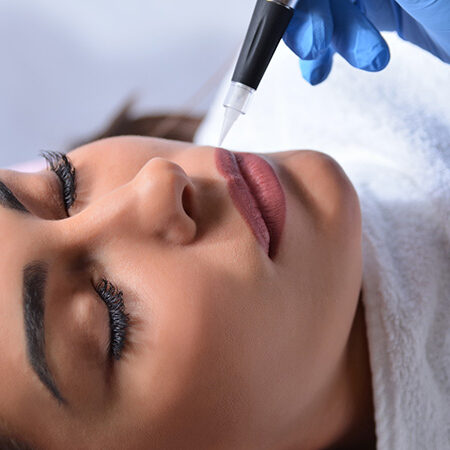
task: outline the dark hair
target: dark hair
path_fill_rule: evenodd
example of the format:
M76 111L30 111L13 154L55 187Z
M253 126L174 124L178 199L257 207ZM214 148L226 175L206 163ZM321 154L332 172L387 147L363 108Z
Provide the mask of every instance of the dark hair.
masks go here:
M26 443L22 441L17 441L19 440L7 437L4 437L0 435L0 450L34 450L31 446Z
M22 439L17 439L17 433L12 431L5 420L0 416L0 450L38 450Z
M180 113L169 113L152 114L136 117L132 112L134 100L130 98L119 111L111 122L104 130L99 133L74 143L73 148L102 138L125 135L134 135L163 138L188 142L192 142L195 134L203 118L203 116Z

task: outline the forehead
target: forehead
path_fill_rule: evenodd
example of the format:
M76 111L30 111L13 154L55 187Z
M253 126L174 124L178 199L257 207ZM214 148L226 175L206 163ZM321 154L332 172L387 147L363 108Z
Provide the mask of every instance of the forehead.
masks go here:
M69 153L70 157L75 160L80 160L86 158L91 158L100 159L107 163L115 164L121 161L137 162L156 156L162 156L168 158L185 149L189 148L192 144L185 143L154 138L134 136L123 136L121 137L107 138L87 144L74 150Z

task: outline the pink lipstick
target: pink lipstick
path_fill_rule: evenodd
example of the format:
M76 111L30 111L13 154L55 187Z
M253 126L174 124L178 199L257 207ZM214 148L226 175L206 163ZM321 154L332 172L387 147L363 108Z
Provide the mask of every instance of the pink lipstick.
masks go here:
M250 153L234 153L218 147L216 151L216 163L219 173L225 178L232 201L249 226L258 241L270 258L275 257L278 249L285 221L286 211L286 204L284 192L278 177L270 164L260 156Z

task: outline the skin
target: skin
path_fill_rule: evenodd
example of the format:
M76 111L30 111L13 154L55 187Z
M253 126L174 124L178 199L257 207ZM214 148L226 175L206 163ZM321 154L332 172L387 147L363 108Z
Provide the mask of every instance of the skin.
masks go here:
M231 201L225 181L216 169L214 148L148 138L122 137L93 142L67 154L77 170L77 199L66 219L56 175L48 171L29 174L1 170L0 178L34 215L28 216L0 208L1 253L0 378L0 416L10 432L42 449L282 449L313 449L357 445L373 445L373 409L361 295L361 218L357 194L337 162L317 151L282 152L263 156L272 164L284 188L287 206L286 222L277 256L270 260ZM27 362L21 296L22 266L37 258L48 263L49 277L45 295L46 357L67 405L58 404L40 382ZM122 290L131 323L121 360L112 362L108 354L109 324L108 311L93 289L91 280L106 277Z

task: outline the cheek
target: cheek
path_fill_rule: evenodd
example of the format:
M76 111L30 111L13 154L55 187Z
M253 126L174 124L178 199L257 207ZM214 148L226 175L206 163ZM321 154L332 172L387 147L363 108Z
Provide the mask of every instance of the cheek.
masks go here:
M362 258L361 253L361 217L357 195L352 185L338 164L330 158L317 152L301 151L281 154L284 167L289 175L291 186L289 196L287 226L287 242L284 262L285 271L282 275L285 284L298 291L301 326L306 336L310 336L315 348L332 349L337 354L350 329L361 286Z
M338 223L335 227L331 227L326 230L317 229L315 237L304 244L299 262L299 272L292 274L292 286L297 292L297 296L292 297L294 304L298 306L298 323L291 328L296 329L298 348L297 355L298 359L299 379L305 387L302 391L305 399L319 390L340 362L348 341L360 293L362 273L362 260L360 236L347 228L347 223L342 226Z
M198 429L199 436L205 433L205 423L211 431L211 438L226 429L241 429L252 414L252 405L257 394L252 385L265 366L261 361L270 358L269 341L264 333L265 328L275 332L267 308L267 298L263 298L264 287L260 285L257 289L244 279L237 280L235 274L222 268L214 267L210 261L190 257L188 262L181 254L164 256L154 251L151 264L147 265L146 274L141 272L139 290L142 303L139 313L141 322L133 333L132 343L122 366L119 379L123 380L120 391L132 414L138 413L161 430L168 422L187 429L189 424L191 436ZM127 277L128 283L137 284L136 270L131 270Z

